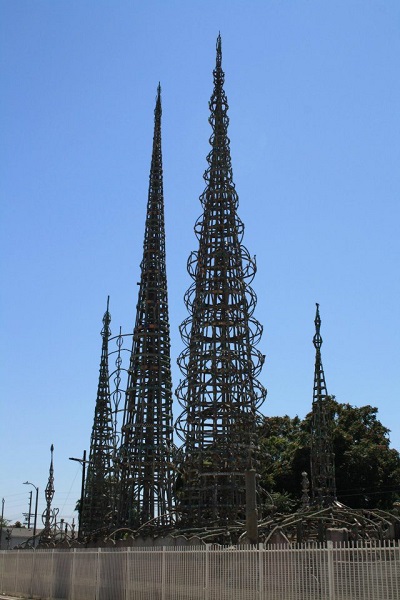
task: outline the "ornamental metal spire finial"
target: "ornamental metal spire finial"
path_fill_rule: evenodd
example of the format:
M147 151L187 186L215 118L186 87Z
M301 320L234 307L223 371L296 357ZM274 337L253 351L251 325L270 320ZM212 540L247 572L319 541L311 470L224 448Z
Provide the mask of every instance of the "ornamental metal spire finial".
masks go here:
M54 486L54 472L53 459L54 445L52 444L50 448L51 457L48 482L45 489L46 508L42 516L42 520L44 525L44 529L41 534L41 542L47 543L51 538L51 527L54 521L54 515L51 506L55 491Z
M97 396L91 438L90 450L83 502L80 513L81 517L80 528L80 535L86 539L96 538L101 532L105 532L109 529L112 519L112 498L113 494L112 467L112 461L115 445L112 408L110 394L108 355L108 344L111 333L110 327L111 317L109 310L109 295L107 301L107 307L103 317L103 327L101 331L102 341L102 346Z
M329 403L330 397L327 390L321 356L322 338L320 334L321 321L318 302L316 303L315 330L313 341L316 350L313 393L311 443L311 482L313 503L319 506L328 506L336 499L336 493L334 459L332 435L332 424Z
M216 51L216 64L217 68L220 67L221 67L222 61L222 46L221 35L220 32L217 38Z
M244 226L237 214L238 198L232 178L230 146L228 135L228 102L223 88L224 74L221 65L222 60L221 39L219 35L217 42L213 93L210 100L211 150L207 157L208 167L204 175L206 188L200 198L204 213L195 224L195 234L199 241L198 251L192 253L188 260L188 272L194 281L184 296L189 315L179 328L186 347L177 360L184 377L175 393L184 411L177 420L177 431L184 443L182 452L179 509L182 525L186 527L227 526L245 520L245 473L256 461L255 427L257 410L264 400L266 391L257 379L265 358L255 347L262 335L262 327L253 316L257 298L250 285L256 270L256 263L242 243Z
M172 391L165 244L163 177L161 139L161 88L159 84L154 115L154 133L142 262L136 315L123 420L120 454L120 468L118 526L136 529L146 525L164 527L172 522L173 451L172 400Z

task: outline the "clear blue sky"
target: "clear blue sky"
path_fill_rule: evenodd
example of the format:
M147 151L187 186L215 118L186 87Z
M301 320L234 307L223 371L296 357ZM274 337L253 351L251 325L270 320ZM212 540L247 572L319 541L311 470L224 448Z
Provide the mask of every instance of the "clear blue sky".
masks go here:
M321 305L323 347L322 354L328 389L341 402L379 406L379 418L391 431L392 446L400 449L400 277L399 205L400 187L400 3L396 0L357 1L249 0L244 1L0 0L1 120L1 359L0 497L5 497L5 516L15 521L27 510L28 487L21 484L27 479L40 487L40 511L44 510L44 488L47 482L51 443L55 443L55 505L70 520L80 488L80 466L67 458L80 456L89 446L98 378L101 321L109 293L113 333L133 330L142 246L157 82L162 84L164 179L174 389L180 377L175 360L182 348L177 326L187 315L182 298L191 281L186 272L186 257L198 246L192 228L202 209L199 202L209 146L208 101L211 94L216 37L221 30L228 101L233 172L240 200L239 214L246 226L244 243L257 258L258 270L253 286L259 298L255 315L265 327L260 349L268 356L260 379L269 390L263 412L268 415L305 415L311 407L314 358L313 344L315 301Z

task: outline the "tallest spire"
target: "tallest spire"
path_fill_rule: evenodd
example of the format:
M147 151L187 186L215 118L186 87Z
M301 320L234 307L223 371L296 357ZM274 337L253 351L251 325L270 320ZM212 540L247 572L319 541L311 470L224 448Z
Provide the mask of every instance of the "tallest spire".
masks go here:
M200 198L203 208L203 213L194 227L199 243L198 250L189 256L188 271L194 281L184 296L189 315L180 327L181 335L186 347L177 360L184 377L176 392L183 411L177 422L177 430L183 441L181 488L179 495L180 513L183 525L189 527L221 526L232 525L245 518L245 471L255 465L255 423L258 406L263 402L266 391L256 379L261 370L264 358L255 347L261 336L262 328L253 316L257 298L249 284L254 277L256 266L242 242L244 226L237 214L238 198L232 179L230 148L228 134L228 102L223 88L224 76L221 65L221 38L217 39L216 66L214 70L214 88L210 101L211 149L207 157L208 166L204 176L206 187Z
M216 48L216 65L213 71L214 86L213 93L209 102L210 113L209 122L212 128L212 133L210 138L211 150L207 157L209 167L203 177L208 185L216 190L226 190L230 188L234 188L232 181L232 174L230 150L230 141L228 135L229 118L227 114L229 107L225 91L223 86L225 78L224 72L222 68L222 52L221 37L219 33ZM235 198L235 207L237 207L237 198Z

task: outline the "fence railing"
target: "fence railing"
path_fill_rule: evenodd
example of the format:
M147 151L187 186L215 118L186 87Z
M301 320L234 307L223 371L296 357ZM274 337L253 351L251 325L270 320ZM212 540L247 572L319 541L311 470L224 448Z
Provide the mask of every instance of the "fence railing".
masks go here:
M228 547L224 548L211 546L170 548L166 547L140 548L45 550L13 550L0 552L0 591L11 596L55 600L330 600L400 600L400 542L392 542L366 546L335 545L329 543L319 546Z

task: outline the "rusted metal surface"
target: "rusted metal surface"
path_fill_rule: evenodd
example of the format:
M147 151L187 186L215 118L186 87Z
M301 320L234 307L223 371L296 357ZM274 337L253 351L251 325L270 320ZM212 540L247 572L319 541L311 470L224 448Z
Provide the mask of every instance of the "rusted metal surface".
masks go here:
M45 490L46 508L42 515L42 519L44 526L44 528L41 534L40 541L41 543L45 543L49 541L52 537L52 533L51 529L53 524L55 521L55 517L54 510L52 510L52 502L54 495L55 491L54 486L54 470L53 459L54 445L52 444L50 448L51 456L48 481Z
M162 154L161 143L161 89L159 85L156 102L153 145L146 221L136 318L128 377L117 469L118 483L117 526L135 529L156 525L161 527L171 524L173 507L172 490L174 477L173 459L172 388L170 356L170 341L166 268Z
M216 65L214 72L214 90L210 100L211 150L207 157L208 167L204 176L206 188L200 198L204 213L197 221L194 229L199 242L198 250L192 253L188 260L188 272L194 281L184 296L189 315L179 328L186 347L177 360L184 377L177 389L176 394L183 410L177 422L177 431L183 442L178 500L181 527L215 527L228 526L246 518L245 481L244 473L256 463L257 446L255 436L257 410L264 401L266 391L257 379L265 358L255 347L262 335L262 328L253 315L256 304L256 296L250 285L256 270L256 263L242 243L244 226L237 214L238 198L233 181L228 133L228 102L223 88L224 74L221 66L222 58L220 35L217 42Z
M88 540L95 539L102 533L109 531L113 521L113 485L114 481L113 474L114 467L113 460L115 449L115 442L112 407L110 393L108 355L108 344L111 333L110 325L111 321L111 315L109 311L109 297L106 311L103 317L103 327L101 332L102 340L102 346L98 386L87 471L84 494L81 500L79 533L81 538Z

